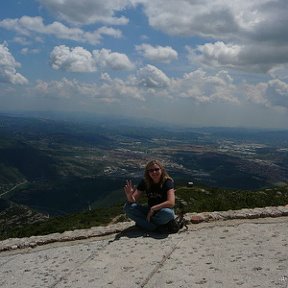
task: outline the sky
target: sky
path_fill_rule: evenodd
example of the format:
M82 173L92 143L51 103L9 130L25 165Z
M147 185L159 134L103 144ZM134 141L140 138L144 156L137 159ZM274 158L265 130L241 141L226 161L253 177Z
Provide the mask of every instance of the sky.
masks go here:
M288 129L288 0L244 0L238 1L222 0L61 0L8 0L0 3L0 111L34 111L79 112L99 115L143 118L188 126L216 126Z

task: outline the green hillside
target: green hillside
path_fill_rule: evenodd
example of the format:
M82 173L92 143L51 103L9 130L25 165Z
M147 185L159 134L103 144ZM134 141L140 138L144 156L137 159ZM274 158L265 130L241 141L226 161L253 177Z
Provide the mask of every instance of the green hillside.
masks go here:
M202 187L178 187L176 194L177 198L176 211L178 213L183 210L185 212L221 211L271 206L278 206L288 204L288 186L280 187L255 191L236 191ZM120 221L127 220L122 213L122 209L123 203L111 207L94 209L80 213L71 214L66 216L56 217L48 219L45 217L38 217L38 221L34 223L25 223L25 218L23 212L25 209L22 207L13 207L7 210L6 214L0 212L0 240L15 237L28 237L34 235L43 235L51 233L60 232L77 229L83 229L101 225L106 225L116 218ZM4 224L11 218L17 219L16 223Z

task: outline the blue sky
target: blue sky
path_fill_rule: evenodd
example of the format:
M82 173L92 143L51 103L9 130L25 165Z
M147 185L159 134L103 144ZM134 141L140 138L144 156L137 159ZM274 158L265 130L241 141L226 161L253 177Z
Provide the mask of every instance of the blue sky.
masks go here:
M288 128L288 33L287 0L244 0L240 1L222 0L152 0L33 0L11 0L2 2L0 12L0 111L77 111L103 115L147 118L191 126L232 126L274 128Z

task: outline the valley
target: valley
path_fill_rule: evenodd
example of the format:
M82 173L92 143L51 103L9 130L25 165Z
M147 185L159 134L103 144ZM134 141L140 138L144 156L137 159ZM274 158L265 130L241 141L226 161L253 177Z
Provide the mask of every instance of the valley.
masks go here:
M99 119L92 121L69 120L22 116L0 115L0 197L17 204L26 206L45 215L62 215L107 206L124 201L122 188L126 179L132 179L135 184L141 179L146 162L155 158L162 161L178 187L184 186L189 182L200 185L225 189L253 190L288 185L288 131L255 130L236 128L192 128L157 126L145 123L118 119Z

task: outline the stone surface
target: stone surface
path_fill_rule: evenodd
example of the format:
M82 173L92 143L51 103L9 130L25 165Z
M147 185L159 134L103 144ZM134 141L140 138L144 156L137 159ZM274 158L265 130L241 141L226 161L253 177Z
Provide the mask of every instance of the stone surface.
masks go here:
M41 239L42 245L37 245L39 239L35 237L27 238L23 243L21 239L10 239L11 245L18 245L23 248L0 252L0 288L67 288L103 288L139 288L180 287L185 288L196 287L203 288L207 287L251 288L257 287L266 288L288 288L288 217L276 217L253 219L240 219L215 221L211 216L210 221L188 226L188 230L183 229L179 233L170 235L148 234L134 227L131 228L131 223L124 223L110 227L102 227L98 229L90 229L86 232L81 230L59 234L48 235ZM73 240L86 235L90 235L87 239ZM101 237L96 231L103 233L106 235Z

